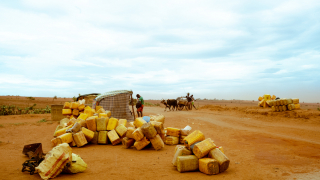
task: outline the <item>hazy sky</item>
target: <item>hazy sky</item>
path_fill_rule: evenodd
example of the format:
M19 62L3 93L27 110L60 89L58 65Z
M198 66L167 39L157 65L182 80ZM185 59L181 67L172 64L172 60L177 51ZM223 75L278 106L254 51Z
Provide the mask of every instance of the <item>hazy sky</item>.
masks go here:
M0 1L0 95L8 95L57 97L71 97L86 93L101 93L113 90L133 90L134 94L139 93L146 99L175 98L190 92L197 98L240 99L255 100L264 94L274 94L279 97L298 98L307 102L320 102L320 0L264 1L247 0L231 1L212 0L204 1L131 1L105 1L29 0L20 1Z

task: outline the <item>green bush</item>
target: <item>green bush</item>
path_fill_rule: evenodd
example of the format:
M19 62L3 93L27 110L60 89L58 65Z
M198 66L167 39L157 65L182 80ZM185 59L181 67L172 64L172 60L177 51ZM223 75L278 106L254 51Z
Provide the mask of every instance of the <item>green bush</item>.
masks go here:
M39 123L46 122L48 121L46 119L42 119L38 121Z
M35 100L35 98L34 98L30 96L31 97L25 97L30 100Z
M40 114L51 113L51 109L47 104L46 108L43 109L39 108L37 109L35 108L36 104L33 104L32 106L24 108L17 107L14 105L0 105L0 116L9 115L13 115L30 114Z

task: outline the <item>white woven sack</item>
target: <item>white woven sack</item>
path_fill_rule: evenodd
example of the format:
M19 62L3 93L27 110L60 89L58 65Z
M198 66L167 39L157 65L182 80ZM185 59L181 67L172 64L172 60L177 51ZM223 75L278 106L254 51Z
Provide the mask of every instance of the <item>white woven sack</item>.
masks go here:
M42 161L39 165L39 166L35 168L37 172L38 172L42 179L46 180L52 178L53 178L59 175L67 163L72 161L72 150L68 143L63 143L55 147L46 155L45 160Z

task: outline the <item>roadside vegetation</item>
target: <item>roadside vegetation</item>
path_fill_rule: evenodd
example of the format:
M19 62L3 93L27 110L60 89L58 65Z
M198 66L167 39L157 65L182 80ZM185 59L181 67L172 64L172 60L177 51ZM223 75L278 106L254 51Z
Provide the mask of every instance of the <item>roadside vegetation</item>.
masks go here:
M42 119L38 121L39 123L46 122L48 121L46 119Z
M32 106L24 108L21 108L17 106L13 105L0 105L0 116L11 115L31 114L44 114L51 113L51 109L47 104L46 108L35 108L36 106L36 104L33 104Z
M160 106L160 103L152 104L154 103L145 102L145 104L143 105L148 106L154 106L152 107L156 106Z

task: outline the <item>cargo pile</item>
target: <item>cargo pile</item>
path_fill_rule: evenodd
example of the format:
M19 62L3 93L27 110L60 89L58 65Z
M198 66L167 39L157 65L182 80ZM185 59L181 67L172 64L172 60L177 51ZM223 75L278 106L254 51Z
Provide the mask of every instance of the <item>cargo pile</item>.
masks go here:
M265 94L262 98L261 95L258 99L259 101L258 106L261 107L265 107L263 108L270 107L271 107L269 104L269 103L271 100L275 100L276 98L276 96L275 95L271 96L269 94Z
M214 142L214 141L209 138L205 139L204 135L200 130L195 130L190 134L183 138L184 145L176 145L175 151L172 163L177 169L180 172L199 171L205 174L210 175L221 173L227 170L229 166L230 161L226 155L225 155L222 147L217 147ZM172 134L172 129L167 129L167 133ZM174 130L175 134L179 131ZM185 131L183 129L180 133Z
M111 116L111 112L110 111L106 111L100 106L98 106L94 109L93 110L90 106L86 106L84 103L86 102L83 100L78 101L80 102L65 102L63 107L62 114L67 117L71 119L75 118L75 119L79 118L81 119L93 116L95 113L95 115L99 115L99 117L109 117ZM88 116L85 116L86 115Z
M167 145L171 145L184 144L184 138L188 136L190 134L191 128L190 126L187 126L183 129L182 129L170 127L165 128L165 134L164 143Z
M262 97L259 97L259 101L260 101L257 106L266 108L267 107L271 107L273 112L279 112L289 110L289 111L297 109L300 109L299 99L297 98L285 98L277 99L276 101L276 97L274 94L272 97L268 94L266 94Z
M292 111L290 110L300 109L299 99L297 98L292 98L294 99L288 98L289 99L285 98L281 98L281 99L269 101L271 102L269 103L272 108L272 111L277 112L285 111L287 110Z
M221 173L228 169L230 161L224 153L223 148L215 145L214 141L209 138L206 139L204 135L201 131L197 130L191 133L191 127L187 126L182 129L171 127L164 128L164 123L165 117L162 115L150 115L150 121L142 118L136 118L133 122L129 122L125 119L117 119L112 117L110 111L106 111L100 105L94 109L79 103L66 103L62 112L67 117L61 120L54 133L54 137L51 141L53 146L60 147L63 143L64 147L68 143L70 147L81 147L89 143L105 145L107 144L116 145L122 143L123 148L129 148L133 146L135 149L140 150L152 146L155 150L159 150L163 148L164 144L171 145L177 145L175 149L174 157L172 162L179 172L198 171L209 175Z
M164 127L163 126L165 118L163 115L157 115L151 116L150 121L148 123L142 118L136 118L134 122L127 123L127 119L118 119L111 117L111 112L105 110L100 106L98 106L94 109L79 103L75 102L72 103L66 102L62 111L62 113L67 117L61 120L54 133L54 138L51 140L53 147L63 143L68 143L72 147L76 146L81 147L89 143L105 145L108 144L116 145L122 143L125 148L129 148L133 145L137 150L141 150L151 143L154 149L158 150L164 147L163 141L165 137Z
M156 150L160 150L164 147L164 143L163 140L165 136L164 126L163 126L165 118L163 115L157 115L155 116L151 116L150 121L151 122L147 122L142 118L136 118L134 121L129 123L126 135L122 140L122 145L123 143L124 148L129 148L133 145L137 150L140 150L144 148L151 143L152 147Z

